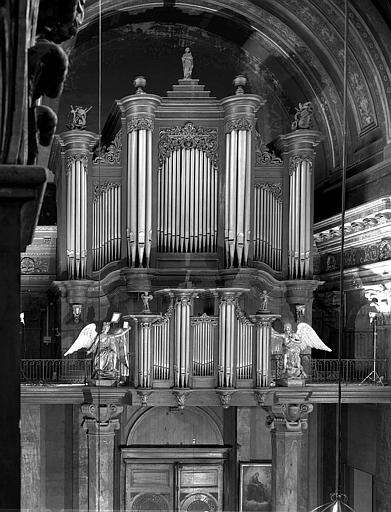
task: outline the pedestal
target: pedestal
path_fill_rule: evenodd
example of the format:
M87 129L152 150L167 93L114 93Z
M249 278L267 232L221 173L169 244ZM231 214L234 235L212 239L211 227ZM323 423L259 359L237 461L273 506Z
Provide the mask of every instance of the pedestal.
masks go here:
M2 365L0 376L0 388L2 392L3 413L0 419L1 440L0 445L0 479L1 485L0 510L20 510L20 434L19 430L20 412L20 337L19 333L20 319L20 254L31 241L46 184L46 169L34 166L0 165L0 319L0 330Z
M272 512L307 512L306 505L306 498L307 494L304 483L303 470L306 467L303 460L302 445L303 432L307 429L307 417L314 407L310 404L306 403L291 404L277 404L265 408L269 413L267 424L271 430L272 442Z
M114 445L115 431L120 427L119 419L115 417L122 412L123 407L115 404L102 405L88 404L82 404L81 408L84 416L83 427L87 431L88 453L88 510L92 512L98 510L101 512L112 512L114 508L113 496L114 494Z

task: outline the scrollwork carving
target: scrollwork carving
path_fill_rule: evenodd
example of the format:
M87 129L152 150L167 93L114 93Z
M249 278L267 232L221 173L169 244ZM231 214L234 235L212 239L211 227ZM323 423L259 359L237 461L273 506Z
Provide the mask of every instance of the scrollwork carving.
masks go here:
M93 200L95 202L96 202L98 198L111 189L120 187L120 183L107 182L103 182L105 183L95 185L94 189Z
M229 133L235 130L240 131L238 130L251 131L254 129L254 120L250 119L246 117L239 117L237 118L231 119L227 121L225 125L225 129L226 133Z
M182 126L177 126L172 128L168 128L160 130L159 143L159 165L162 166L166 158L174 151L181 149L197 149L205 153L210 160L214 168L217 168L217 152L218 148L217 129L213 128L206 128L199 126L195 126L193 123L189 122Z
M93 159L94 164L100 163L112 165L121 165L122 140L122 129L116 135L113 141L107 147L103 146L99 151L99 147L94 154Z
M275 199L279 202L282 202L282 185L279 183L257 183L255 186L267 191L273 195Z
M306 155L302 155L298 154L299 155L294 155L289 158L289 175L292 175L297 170L298 166L304 162L307 162L309 165L309 172L312 173L312 169L313 163L311 158Z
M146 130L153 131L154 127L154 122L153 118L145 117L135 117L128 120L127 127L127 133L130 133L134 131L142 130Z
M266 165L271 166L282 166L283 162L281 158L277 157L274 151L271 151L263 141L261 136L259 132L255 131L256 143L256 159L255 166L262 166Z
M81 162L85 170L87 171L88 161L88 154L86 153L72 153L74 154L67 155L66 158L66 174L68 174L71 170L73 165L77 162Z

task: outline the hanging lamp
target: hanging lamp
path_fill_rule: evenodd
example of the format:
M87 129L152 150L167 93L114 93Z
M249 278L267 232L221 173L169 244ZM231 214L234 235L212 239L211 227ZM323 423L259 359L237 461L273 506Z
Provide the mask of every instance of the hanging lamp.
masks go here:
M342 366L341 362L343 334L344 308L343 293L344 295L344 256L345 234L344 230L345 224L345 214L347 154L347 86L348 48L349 0L345 0L344 5L344 61L343 84L343 140L342 163L341 192L341 236L340 259L340 273L339 277L340 299L338 335L338 395L337 408L336 431L336 453L335 476L335 490L330 496L330 501L311 510L311 512L354 512L354 509L348 505L348 499L341 489L341 472L342 474L341 453L342 438L341 429L342 395L341 383L342 385Z

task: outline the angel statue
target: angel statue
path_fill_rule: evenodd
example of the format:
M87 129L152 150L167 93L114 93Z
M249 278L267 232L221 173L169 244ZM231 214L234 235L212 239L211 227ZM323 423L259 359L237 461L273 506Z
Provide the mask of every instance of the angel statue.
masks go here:
M290 323L284 323L284 333L279 333L272 329L272 337L274 337L276 342L282 339L282 346L284 377L306 378L307 376L302 367L300 355L304 352L306 348L313 348L328 351L332 350L324 344L310 325L304 322L300 322L297 326L297 331L294 332Z
M127 333L130 329L127 322L124 322L123 327L116 327L112 326L112 322L104 322L100 335L97 332L95 323L89 324L83 328L78 337L69 349L63 356L67 356L84 348L87 350L87 354L93 354L93 379L106 379L124 382L129 374L129 367L127 341Z

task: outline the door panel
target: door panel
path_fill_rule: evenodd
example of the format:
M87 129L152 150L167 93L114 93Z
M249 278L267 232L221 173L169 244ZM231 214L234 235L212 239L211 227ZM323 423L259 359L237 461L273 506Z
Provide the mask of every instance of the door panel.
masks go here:
M149 511L157 510L170 512L174 510L173 497L173 487L174 483L173 476L173 464L163 464L135 463L126 465L126 510L134 512Z
M176 469L177 491L177 505L180 512L200 511L205 512L218 512L222 510L222 483L223 469L222 464L207 464L203 465L195 464L177 464Z

